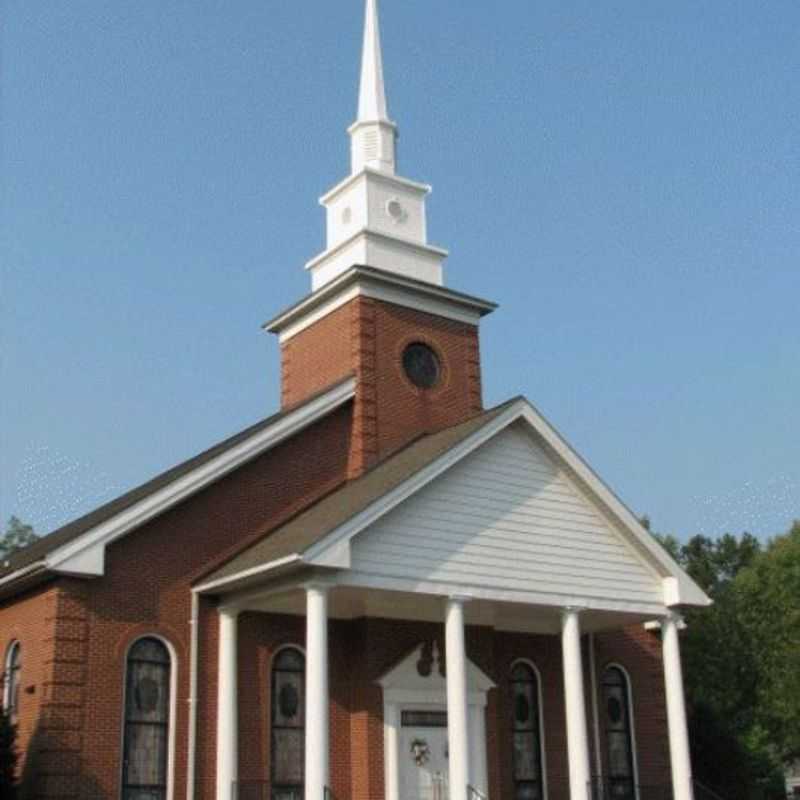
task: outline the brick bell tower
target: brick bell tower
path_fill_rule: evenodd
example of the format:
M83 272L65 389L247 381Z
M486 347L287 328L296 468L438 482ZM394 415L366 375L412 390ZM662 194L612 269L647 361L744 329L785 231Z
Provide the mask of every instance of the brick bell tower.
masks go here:
M311 277L311 294L264 325L280 339L282 372L282 407L291 407L350 375L356 378L350 472L352 478L420 435L462 422L482 411L478 321L497 307L493 303L444 288L443 264L448 251L428 244L425 201L432 187L396 175L397 125L388 118L376 0L367 0L358 117L348 131L351 138L351 174L320 199L327 216L327 247L305 266Z

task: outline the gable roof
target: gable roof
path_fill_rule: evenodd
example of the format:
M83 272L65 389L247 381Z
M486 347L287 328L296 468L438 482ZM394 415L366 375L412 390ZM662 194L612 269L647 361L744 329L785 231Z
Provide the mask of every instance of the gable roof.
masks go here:
M514 399L456 426L420 438L354 480L347 483L237 555L201 582L200 590L208 590L232 577L269 564L301 555L355 515L367 509L378 500L486 425L514 403Z
M711 601L641 524L635 516L600 479L533 406L525 398L516 398L465 423L419 439L358 479L345 485L246 549L206 578L196 588L200 591L229 591L273 570L290 566L319 566L350 567L349 540L405 500L508 426L518 422L528 426L561 467L615 522L621 534L662 579L665 605L707 605Z
M264 419L83 516L58 529L11 556L0 565L0 588L37 570L81 574L81 570L72 569L67 557L62 564L58 556L80 555L83 546L92 547L91 535L103 529L102 546L168 509L340 407L354 397L355 381L351 376L322 391L300 405L282 411ZM86 574L100 574L90 569L97 566L97 559L85 559L81 562L87 567ZM162 502L152 502L158 497Z

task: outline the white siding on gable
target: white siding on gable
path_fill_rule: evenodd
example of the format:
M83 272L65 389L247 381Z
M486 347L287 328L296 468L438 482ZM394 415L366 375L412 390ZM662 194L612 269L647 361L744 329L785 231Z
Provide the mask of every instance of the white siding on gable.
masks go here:
M549 593L659 604L664 602L660 579L644 565L601 514L570 483L528 434L513 428L505 430L355 537L352 543L352 569L369 575L505 590Z

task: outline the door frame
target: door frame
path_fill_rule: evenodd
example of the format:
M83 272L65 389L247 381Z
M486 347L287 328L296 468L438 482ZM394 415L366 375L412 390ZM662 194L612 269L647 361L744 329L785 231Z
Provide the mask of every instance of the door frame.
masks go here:
M386 800L400 800L400 731L403 711L424 710L447 711L446 692L405 690L384 690L384 755ZM487 700L485 691L468 692L469 745L470 751L470 784L487 797L488 791L486 729L486 712Z

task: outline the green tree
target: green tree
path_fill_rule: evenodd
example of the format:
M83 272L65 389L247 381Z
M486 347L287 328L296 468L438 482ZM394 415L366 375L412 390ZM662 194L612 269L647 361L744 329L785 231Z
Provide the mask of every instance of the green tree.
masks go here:
M38 539L33 527L24 523L17 516L11 516L5 531L0 537L0 560L4 559L16 552L28 546Z
M16 741L16 730L7 714L0 707L0 800L12 800L16 797L15 782L15 772L17 760Z
M800 642L800 521L796 521L787 534L775 538L747 569L741 570L735 582L738 610L742 625L758 658L758 679L756 689L755 731L771 746L785 763L800 757Z
M697 535L682 545L674 536L659 534L653 535L709 595L714 602L710 608L686 610L687 629L682 637L682 650L695 775L698 780L720 792L728 800L757 800L783 796L780 761L769 737L764 737L760 697L763 663L759 645L747 620L749 599L739 590L739 581L762 558L762 546L756 538L746 533L739 537L726 534L716 539Z

